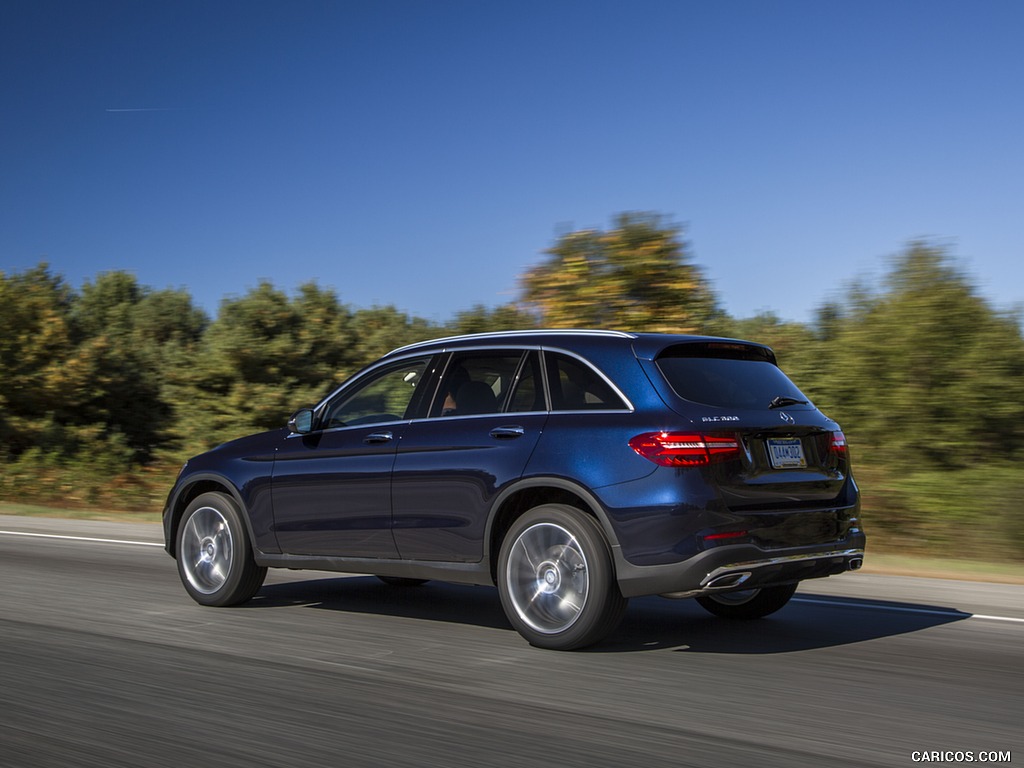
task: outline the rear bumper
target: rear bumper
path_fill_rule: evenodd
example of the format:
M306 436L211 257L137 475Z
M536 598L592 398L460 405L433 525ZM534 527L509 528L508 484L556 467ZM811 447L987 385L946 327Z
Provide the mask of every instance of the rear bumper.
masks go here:
M614 551L618 583L623 596L628 597L656 594L681 598L739 589L750 589L824 577L858 569L863 562L865 537L859 532L831 545L765 550L751 544L717 547L678 563L638 567L626 560L617 546Z

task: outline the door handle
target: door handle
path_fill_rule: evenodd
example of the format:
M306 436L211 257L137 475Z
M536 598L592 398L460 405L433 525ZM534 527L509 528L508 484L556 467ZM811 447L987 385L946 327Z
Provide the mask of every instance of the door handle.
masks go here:
M383 431L369 434L364 438L363 442L367 444L373 444L389 442L393 439L393 433L390 431Z
M490 436L499 439L513 439L521 437L525 434L525 430L523 427L516 425L508 425L495 428L490 432Z

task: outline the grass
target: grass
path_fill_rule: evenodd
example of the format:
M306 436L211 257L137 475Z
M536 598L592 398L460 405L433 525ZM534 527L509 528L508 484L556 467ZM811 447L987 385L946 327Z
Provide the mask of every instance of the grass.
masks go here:
M1024 564L1012 562L986 562L974 560L965 560L923 555L906 555L888 552L872 552L869 540L863 572L896 575L902 575L1015 584L1024 584Z
M114 510L102 510L87 508L58 508L39 505L4 502L0 501L0 514L35 517L43 517L82 520L93 520L113 522L149 522L156 523L161 521L161 514L157 512L130 512Z
M987 562L922 555L907 555L889 551L873 551L869 542L864 568L865 573L889 574L1016 584L1024 584L1024 564L1009 562ZM160 522L162 516L156 512L132 512L76 508L67 509L0 501L0 514L39 517L122 522Z

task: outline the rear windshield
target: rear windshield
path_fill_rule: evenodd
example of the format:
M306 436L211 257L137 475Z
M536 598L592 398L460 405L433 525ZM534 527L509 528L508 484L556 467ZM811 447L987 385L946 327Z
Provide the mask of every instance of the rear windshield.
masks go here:
M799 401L809 400L774 363L766 361L762 355L760 361L750 354L740 354L741 359L731 359L721 354L711 357L673 356L660 356L656 361L658 368L677 395L687 400L712 406L742 409L766 409L776 397L790 398Z

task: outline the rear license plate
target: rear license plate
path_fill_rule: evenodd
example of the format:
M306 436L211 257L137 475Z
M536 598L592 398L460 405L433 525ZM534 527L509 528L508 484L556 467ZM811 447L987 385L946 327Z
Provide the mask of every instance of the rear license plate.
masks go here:
M767 446L772 467L776 469L806 468L806 462L801 441L797 438L776 438L767 440Z

